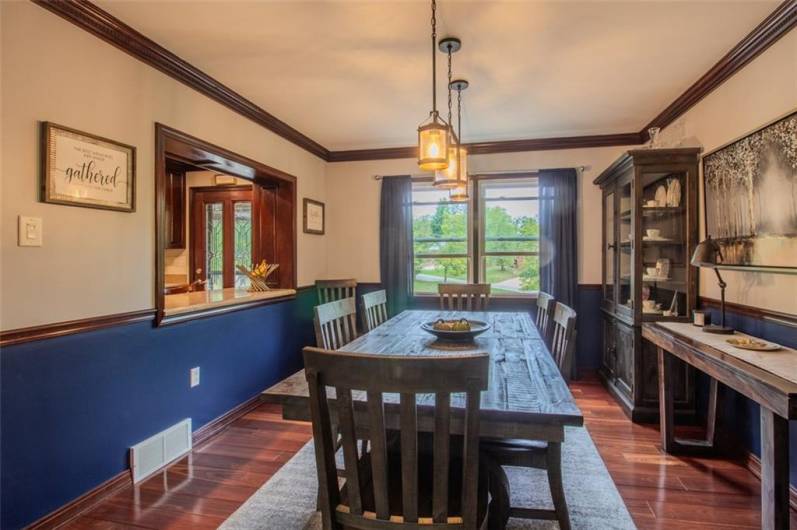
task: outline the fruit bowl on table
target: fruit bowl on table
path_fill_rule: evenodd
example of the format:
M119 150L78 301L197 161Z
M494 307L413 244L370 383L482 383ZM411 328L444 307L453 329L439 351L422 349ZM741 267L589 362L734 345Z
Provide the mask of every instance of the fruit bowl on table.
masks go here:
M485 332L490 328L490 324L483 321L467 319L446 320L438 319L440 320L426 322L421 325L422 329L438 338L438 340L456 342L472 342L475 337Z

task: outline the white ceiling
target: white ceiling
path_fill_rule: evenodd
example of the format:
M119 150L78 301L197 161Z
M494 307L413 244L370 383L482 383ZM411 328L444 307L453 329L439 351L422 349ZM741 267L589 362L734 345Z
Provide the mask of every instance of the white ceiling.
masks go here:
M439 36L455 35L463 39L463 49L454 56L454 73L472 82L464 96L463 141L480 141L631 132L639 130L695 81L778 5L777 1L579 1L518 1L514 2L438 0ZM102 0L96 3L112 14L331 150L414 145L416 126L426 118L431 107L429 2L409 1L376 2L332 1L134 1ZM438 54L440 92L445 88L445 55ZM445 113L445 93L439 94L439 104Z

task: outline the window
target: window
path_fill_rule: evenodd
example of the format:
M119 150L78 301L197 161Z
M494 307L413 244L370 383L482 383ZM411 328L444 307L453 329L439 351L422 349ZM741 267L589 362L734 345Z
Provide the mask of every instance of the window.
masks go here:
M468 283L469 273L469 228L468 203L451 202L447 190L438 190L429 183L421 182L413 185L412 211L413 227L413 274L414 280L413 293L418 294L437 294L437 283Z
M479 249L479 281L491 284L493 295L528 295L539 290L539 258L538 254L539 216L538 191L536 178L515 178L498 180L477 180L480 218Z
M539 290L539 258L538 253L539 219L537 177L515 177L499 179L491 177L474 177L472 197L468 203L450 202L447 190L437 190L428 182L414 182L412 206L414 263L414 294L437 294L437 283L459 283L480 282L492 284L492 293L497 296L528 296ZM471 215L479 221L473 222Z

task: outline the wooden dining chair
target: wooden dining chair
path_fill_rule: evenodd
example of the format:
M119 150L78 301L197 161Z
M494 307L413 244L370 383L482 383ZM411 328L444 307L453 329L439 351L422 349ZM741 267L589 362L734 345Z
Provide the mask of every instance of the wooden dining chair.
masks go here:
M337 349L356 339L356 306L355 299L351 297L319 305L314 308L314 324L317 346L328 349Z
M538 293L536 302L537 308L535 323L540 335L547 344L550 344L550 328L551 316L554 311L554 307L556 302L552 295L540 291Z
M486 527L487 473L479 473L479 440L480 394L488 385L489 355L485 353L432 357L388 355L331 351L308 347L303 350L306 379L308 383L323 528L327 530L356 529L410 529L434 528L472 530ZM341 486L338 479L333 438L333 418L337 419L343 453L345 483ZM422 449L426 438L419 435L418 426L423 422L432 426L431 455ZM452 393L464 393L464 416L451 414ZM449 434L454 416L463 425L464 435L455 439ZM358 452L357 441L366 432L370 442L366 453ZM335 389L335 401L328 398L327 387ZM386 418L397 418L388 432ZM400 439L398 444L389 443L394 435ZM425 398L435 396L434 403Z
M565 381L569 381L572 375L577 330L576 328L577 314L575 310L564 304L556 302L551 328L550 351Z
M438 291L441 310L462 311L486 311L488 307L491 292L491 288L490 284L438 284Z
M379 290L362 295L363 321L363 331L369 332L387 320L387 299L385 290Z
M316 280L315 284L319 303L322 304L346 298L354 298L356 295L357 279L333 279L331 280Z
M482 448L490 460L501 466L512 466L546 470L552 499L554 504L554 510L545 510L529 508L512 507L496 510L520 518L536 519L549 518L558 520L560 529L570 529L569 515L563 487L561 471L561 443L506 439L483 441ZM576 332L576 313L572 308L557 302L552 316L551 353L564 379L569 380L574 352ZM507 480L506 475L502 474L499 480ZM508 498L502 501L508 503Z

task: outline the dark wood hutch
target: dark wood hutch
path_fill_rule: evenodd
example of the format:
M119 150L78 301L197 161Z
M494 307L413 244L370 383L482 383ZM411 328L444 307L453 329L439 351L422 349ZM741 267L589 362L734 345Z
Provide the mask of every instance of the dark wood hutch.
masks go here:
M603 332L601 379L634 422L656 422L658 417L657 358L655 346L641 339L641 323L651 321L688 321L697 301L697 269L688 263L698 240L698 180L699 148L672 148L668 149L639 149L627 151L593 181L602 188L602 296ZM679 364L674 373L676 415L694 416L694 374L686 365Z

